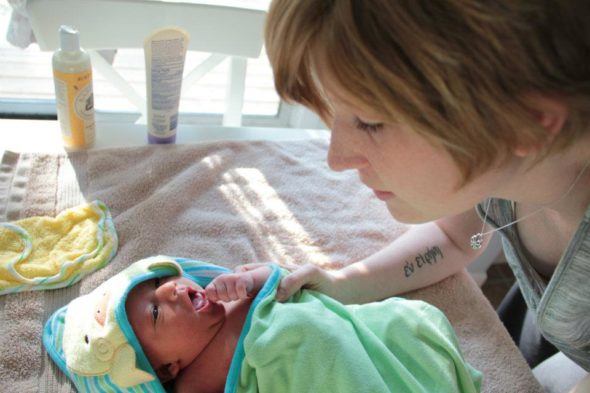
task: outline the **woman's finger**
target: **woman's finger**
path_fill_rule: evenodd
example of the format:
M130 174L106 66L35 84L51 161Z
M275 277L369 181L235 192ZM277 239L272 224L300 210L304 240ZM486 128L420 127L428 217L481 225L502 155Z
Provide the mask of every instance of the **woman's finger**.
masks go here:
M245 264L235 267L234 271L237 273L241 273L249 271L254 270L262 266L266 266L268 264L266 263L252 263L248 264Z
M269 265L272 262L267 262L269 263L254 263L239 265L233 269L236 273L240 273L249 271L254 270L260 267ZM302 267L301 265L298 265L286 263L278 263L279 266L287 270L292 272Z
M291 272L293 272L303 267L301 266L303 265L299 265L284 263L279 263L278 265L283 268ZM303 266L305 266L304 264Z
M311 287L315 288L319 287L319 279L321 276L321 269L315 265L307 264L294 271L282 279L277 292L276 299L282 302L286 301L291 296L302 288L307 287Z

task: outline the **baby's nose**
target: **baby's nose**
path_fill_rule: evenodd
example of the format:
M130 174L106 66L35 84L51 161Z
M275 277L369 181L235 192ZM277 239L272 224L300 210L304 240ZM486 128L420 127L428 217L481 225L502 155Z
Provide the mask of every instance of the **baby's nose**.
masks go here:
M179 284L173 281L169 281L158 287L158 295L164 297L166 300L173 301L177 300L178 296L182 293L186 291L186 286L182 284Z

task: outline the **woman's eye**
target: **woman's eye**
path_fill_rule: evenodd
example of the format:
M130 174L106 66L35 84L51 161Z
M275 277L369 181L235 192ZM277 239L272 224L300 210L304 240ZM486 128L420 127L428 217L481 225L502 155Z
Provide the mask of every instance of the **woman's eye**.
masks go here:
M356 118L356 121L355 119L357 129L370 133L373 133L378 131L382 129L383 125L383 123L368 123Z
M154 323L157 321L159 314L159 307L157 305L153 305L152 308L152 316Z

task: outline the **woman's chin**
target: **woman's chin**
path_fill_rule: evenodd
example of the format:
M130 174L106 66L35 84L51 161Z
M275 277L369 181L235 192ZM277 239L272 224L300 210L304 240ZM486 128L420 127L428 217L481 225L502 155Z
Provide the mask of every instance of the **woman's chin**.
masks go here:
M420 224L429 222L438 218L436 217L431 217L419 211L413 209L409 209L407 205L403 207L391 202L386 204L387 208L391 216L398 222L404 224Z

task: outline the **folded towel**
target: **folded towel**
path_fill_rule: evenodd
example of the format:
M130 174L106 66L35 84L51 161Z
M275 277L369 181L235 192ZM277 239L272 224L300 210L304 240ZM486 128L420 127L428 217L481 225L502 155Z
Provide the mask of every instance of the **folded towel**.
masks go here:
M63 211L56 218L43 216L27 218L13 222L0 223L0 295L28 290L39 290L60 288L72 285L88 274L108 264L117 251L117 236L110 213L105 204L99 201L90 203Z

